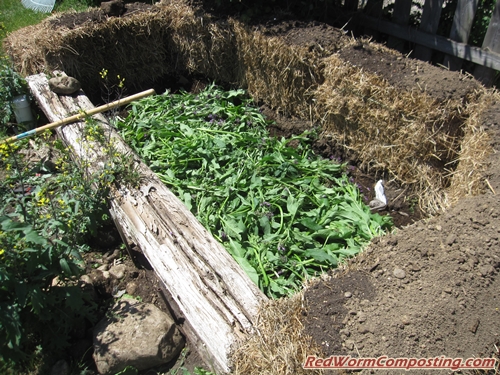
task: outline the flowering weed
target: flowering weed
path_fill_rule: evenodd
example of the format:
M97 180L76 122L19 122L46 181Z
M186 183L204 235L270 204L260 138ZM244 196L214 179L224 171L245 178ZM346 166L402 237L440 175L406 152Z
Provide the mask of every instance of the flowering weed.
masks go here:
M59 154L53 170L47 170L42 160L34 165L24 155L30 152L23 152L26 147L41 146L50 133L46 136L31 142L31 146L25 141L13 144L7 143L0 144L0 167L5 175L0 184L0 368L6 364L10 367L14 363L18 364L38 347L38 351L59 351L65 346L75 322L84 317L92 320L95 306L77 283L78 277L84 269L81 253L87 250L86 240L98 227L107 211L105 196L91 190L92 186L99 183L98 177L84 176L79 168L71 161L68 151L60 141L52 141L51 148Z

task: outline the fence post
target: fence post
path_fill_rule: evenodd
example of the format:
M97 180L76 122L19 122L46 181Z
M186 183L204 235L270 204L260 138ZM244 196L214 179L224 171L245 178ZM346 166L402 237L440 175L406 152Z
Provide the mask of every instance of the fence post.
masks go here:
M467 44L476 11L478 4L478 0L458 0L457 8L454 15L453 22L450 34L450 39ZM444 57L443 65L448 67L451 70L458 70L462 67L463 59L448 55Z
M426 0L423 11L422 15L421 24L419 30L431 34L435 34L437 30L439 24L440 16L442 11L442 7L444 0ZM414 56L418 59L425 61L430 61L432 54L433 50L429 48L417 45L415 49Z
M495 6L490 23L487 30L486 35L483 42L482 47L484 49L495 52L500 52L500 1L497 0L496 6ZM482 82L486 86L490 86L494 83L496 71L487 67L478 65L474 70L474 77L478 80Z

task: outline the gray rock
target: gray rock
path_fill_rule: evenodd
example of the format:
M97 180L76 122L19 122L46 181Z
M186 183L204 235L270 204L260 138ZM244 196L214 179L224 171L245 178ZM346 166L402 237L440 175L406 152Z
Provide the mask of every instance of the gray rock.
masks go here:
M59 76L49 79L49 87L54 93L65 95L69 95L74 93L81 89L81 83L76 79L72 77L64 76Z
M168 362L178 354L184 345L184 339L177 328L171 316L151 304L141 303L127 298L116 303L106 318L99 322L94 329L94 359L98 372L105 375L118 372L129 366L134 366L139 372Z
M347 349L349 350L353 350L355 344L353 340L346 340L344 344Z
M406 277L406 273L403 269L397 268L395 268L393 272L393 274L396 278L400 279L404 279Z
M130 295L135 295L135 292L136 294L138 288L137 283L133 282L129 282L126 286L126 292Z
M457 238L455 234L451 233L450 233L446 239L446 244L450 246L454 243L455 243L455 242Z
M367 319L367 315L365 313L361 312L359 312L357 316L358 316L358 322L362 323L366 321Z
M482 276L485 277L491 275L493 275L495 272L495 268L492 266L488 264L489 265L483 265L479 267L479 271Z
M109 269L110 276L116 279L121 279L124 277L126 269L126 266L123 264L118 264Z

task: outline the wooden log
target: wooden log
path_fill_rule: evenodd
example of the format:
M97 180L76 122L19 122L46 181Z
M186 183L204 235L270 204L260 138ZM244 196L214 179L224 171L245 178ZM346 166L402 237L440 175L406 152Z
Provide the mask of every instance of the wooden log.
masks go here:
M228 373L231 367L230 354L232 346L240 336L252 331L259 307L266 297L248 277L221 244L217 242L184 205L130 149L100 113L94 117L119 152L124 155L131 155L135 170L140 174L141 187L135 188L117 181L110 195L111 214L126 243L134 243L140 248L168 292L176 318L182 318L186 321L181 328L191 344L195 346L202 358L219 373ZM32 93L49 121L57 121L75 112L90 110L94 106L82 92L76 96L59 96L49 90L46 75L40 74L26 78ZM91 174L101 171L108 157L101 144L83 141L84 121L57 128L57 133L72 150L77 160L86 160L82 164Z

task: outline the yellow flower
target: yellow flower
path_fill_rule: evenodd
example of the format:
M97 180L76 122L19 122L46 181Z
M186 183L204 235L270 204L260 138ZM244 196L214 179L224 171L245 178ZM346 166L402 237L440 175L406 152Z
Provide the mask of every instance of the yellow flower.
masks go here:
M108 71L108 70L103 68L100 73L99 73L102 79L105 79L107 77Z

